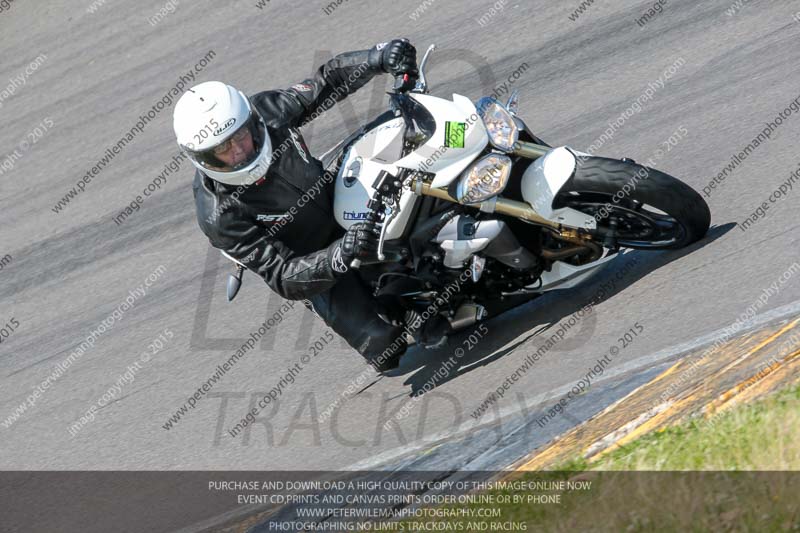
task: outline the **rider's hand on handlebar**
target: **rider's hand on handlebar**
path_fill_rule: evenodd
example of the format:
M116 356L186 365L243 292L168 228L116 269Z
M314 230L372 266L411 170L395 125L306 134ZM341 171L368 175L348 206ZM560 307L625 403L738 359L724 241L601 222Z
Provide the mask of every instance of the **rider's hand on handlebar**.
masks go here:
M331 259L331 264L332 268L335 272L342 273L346 272L353 259L364 259L373 257L377 255L377 250L380 233L380 230L374 221L357 222L351 226L337 244L332 248Z
M417 54L416 49L406 38L402 38L379 44L370 51L369 62L372 66L380 67L384 72L397 76L408 74L409 78L416 80L419 75L417 65Z

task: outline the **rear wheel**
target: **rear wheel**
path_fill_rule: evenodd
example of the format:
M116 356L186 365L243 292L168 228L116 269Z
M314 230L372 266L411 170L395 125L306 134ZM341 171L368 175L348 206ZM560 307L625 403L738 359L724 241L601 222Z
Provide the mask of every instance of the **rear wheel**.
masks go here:
M678 179L663 172L636 164L632 161L590 157L581 163L573 176L565 185L554 203L554 207L570 207L592 216L597 220L597 234L600 239L619 246L637 249L672 249L684 247L702 238L710 227L710 210L699 193Z

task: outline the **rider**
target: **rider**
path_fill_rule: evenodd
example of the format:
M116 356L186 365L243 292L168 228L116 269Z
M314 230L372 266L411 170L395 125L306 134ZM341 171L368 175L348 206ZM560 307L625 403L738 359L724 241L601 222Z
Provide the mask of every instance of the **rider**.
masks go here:
M287 89L262 91L249 97L229 85L215 81L198 84L182 95L174 109L174 128L178 143L196 168L193 188L198 224L211 243L263 278L272 290L285 299L301 300L364 357L378 372L397 367L408 344L397 316L386 320L394 311L385 309L372 295L356 273L348 267L353 259L374 256L379 232L374 222L359 222L345 231L337 224L332 210L334 182L324 171L322 162L312 157L298 129L383 72L399 76L407 73L412 80L418 76L415 48L405 39L395 39L366 50L339 54L318 69L314 76ZM440 326L434 335L442 338Z

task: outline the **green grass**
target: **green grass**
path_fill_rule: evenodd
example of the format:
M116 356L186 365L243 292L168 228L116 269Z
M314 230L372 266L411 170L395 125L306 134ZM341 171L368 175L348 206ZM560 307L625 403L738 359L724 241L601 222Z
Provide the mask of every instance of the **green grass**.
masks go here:
M504 503L446 506L442 508L500 508L502 517L484 520L524 524L527 531L627 531L631 532L670 531L800 531L800 474L767 471L800 470L800 386L795 386L752 404L734 407L709 421L697 419L640 438L591 463L579 456L549 472L527 472L517 480L591 480L590 491L562 491L560 503L527 505ZM476 528L465 527L469 519L425 519L459 525L459 531L481 531ZM520 496L527 493L493 490L482 494ZM404 530L414 531L412 519Z
M612 452L592 465L580 465L596 470L663 470L800 470L800 387L796 386L752 404L737 406L708 420L700 418L659 432L646 435L635 441Z

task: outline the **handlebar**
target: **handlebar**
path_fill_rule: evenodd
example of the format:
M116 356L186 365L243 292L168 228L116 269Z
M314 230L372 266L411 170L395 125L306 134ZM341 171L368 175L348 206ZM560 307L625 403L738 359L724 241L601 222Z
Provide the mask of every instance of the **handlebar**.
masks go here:
M417 79L413 78L407 73L395 75L394 87L393 88L395 93L402 94L409 92L416 87ZM378 216L376 206L371 200L370 204L368 218L370 220L377 221ZM349 267L358 270L363 262L359 258L354 258L350 263ZM380 175L375 184L376 185L383 179ZM385 226L382 230L382 240L384 236Z
M395 93L400 94L408 93L417 87L418 80L412 77L407 73L402 73L404 74L395 76L394 86L393 88ZM432 52L436 49L436 45L430 45L425 54L419 66L419 73L421 84L421 92L427 92L427 83L425 77L425 68ZM377 219L377 206L370 200L369 211L368 217L373 220ZM350 268L359 269L362 263L361 259L355 258L350 263ZM376 180L375 189L385 176L381 176ZM385 229L385 226L382 230L382 237ZM388 220L384 223L388 224Z

